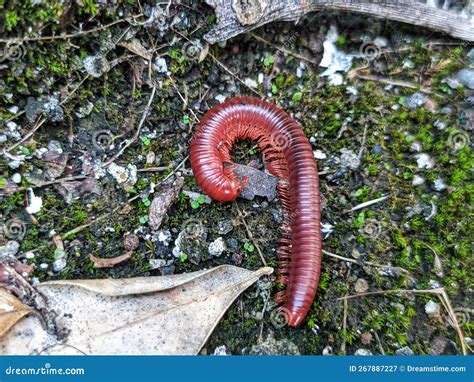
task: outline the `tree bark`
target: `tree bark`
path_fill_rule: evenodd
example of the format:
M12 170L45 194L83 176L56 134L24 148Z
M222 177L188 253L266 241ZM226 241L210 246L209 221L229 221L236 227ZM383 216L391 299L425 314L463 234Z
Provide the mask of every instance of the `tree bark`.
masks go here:
M395 0L391 1L385 0L205 0L215 10L217 22L205 37L208 42L212 43L224 41L237 35L259 27L273 21L295 21L308 12L321 11L346 11L415 25L445 33L456 38L468 41L474 41L473 0L468 1L467 9L463 12L447 11L413 0Z

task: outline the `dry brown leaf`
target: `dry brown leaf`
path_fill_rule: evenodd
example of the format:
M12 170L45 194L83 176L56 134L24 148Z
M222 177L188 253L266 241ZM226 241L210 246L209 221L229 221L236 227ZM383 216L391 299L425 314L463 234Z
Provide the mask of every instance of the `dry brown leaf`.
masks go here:
M32 311L32 309L26 305L25 305L14 296L5 289L0 288L0 337L9 331L11 327L17 323L21 319Z
M133 53L149 61L150 60L152 59L152 53L151 53L145 48L143 46L139 40L135 39L134 39L130 41L123 41L118 44L118 45L123 47L127 49Z
M144 277L116 280L107 279L97 280L81 280L55 281L39 284L36 289L47 298L50 309L54 309L58 314L57 322L69 331L67 337L61 341L44 329L38 317L32 316L24 318L0 339L0 354L7 354L170 354L198 354L219 321L236 297L263 275L271 274L273 270L267 267L252 271L228 265L224 265L212 269L186 274L157 277Z
M111 258L99 258L93 255L90 255L90 259L94 264L95 268L105 268L112 267L130 259L133 252L129 251L122 255Z

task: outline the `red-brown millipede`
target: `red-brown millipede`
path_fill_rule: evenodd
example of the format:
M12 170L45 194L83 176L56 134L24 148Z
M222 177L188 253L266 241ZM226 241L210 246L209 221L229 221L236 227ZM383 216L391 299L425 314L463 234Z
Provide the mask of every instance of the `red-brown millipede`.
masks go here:
M192 142L190 152L190 161L196 180L207 195L218 201L232 201L238 197L243 183L232 173L232 167L224 166L226 162L231 163L231 149L236 141L248 138L257 142L269 171L279 179L277 190L281 200L284 219L280 227L282 237L278 239L277 254L279 258L276 282L286 285L286 289L277 293L275 301L282 304L282 310L289 325L296 326L300 324L310 308L315 296L319 282L321 261L320 198L318 173L311 146L298 123L286 113L270 103L252 97L237 97L216 106L206 113L199 126Z

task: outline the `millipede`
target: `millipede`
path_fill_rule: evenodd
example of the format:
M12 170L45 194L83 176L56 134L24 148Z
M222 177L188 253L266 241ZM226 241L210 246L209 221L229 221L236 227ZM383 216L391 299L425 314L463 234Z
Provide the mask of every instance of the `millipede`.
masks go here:
M322 242L320 223L320 197L318 172L311 145L299 124L285 112L271 103L253 97L236 97L214 107L204 115L193 138L190 149L190 162L196 181L207 195L217 201L234 201L246 184L247 179L238 179L234 173L232 167L224 164L232 163L231 154L232 147L237 141L247 139L255 141L263 155L265 165L269 172L278 178L277 191L280 200L283 219L280 226L281 236L277 241L277 283L283 284L285 288L276 293L275 300L280 306L279 311L283 313L288 326L297 326L303 321L315 297L320 277Z

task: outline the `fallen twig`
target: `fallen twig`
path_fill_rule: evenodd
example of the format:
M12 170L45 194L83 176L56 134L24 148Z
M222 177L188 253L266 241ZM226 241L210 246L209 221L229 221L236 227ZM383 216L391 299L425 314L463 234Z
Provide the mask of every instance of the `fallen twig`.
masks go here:
M384 195L382 197L365 202L364 202L353 207L346 212L352 212L369 206L380 202L385 200L390 197L388 196L390 195Z
M349 74L348 77L351 78L356 78L371 81L378 82L390 85L404 87L417 90L423 93L427 94L431 94L434 92L430 88L424 87L419 86L418 84L406 81L392 79L378 76L370 75L364 75L356 73L354 74ZM445 97L437 92L436 95L440 97Z
M305 61L315 65L319 65L319 62L316 61L310 58L292 51L284 48L275 44L252 32L248 33L254 38L270 46L287 55L289 55L299 59L303 61Z
M133 16L118 20L102 26L93 28L88 30L80 31L75 33L58 35L48 36L31 37L15 38L4 38L0 39L0 43L20 43L38 41L46 41L62 39L70 39L74 38L81 37L88 34L93 33L107 29L113 26L124 22L128 22L140 17L144 14L139 14Z
M128 139L125 145L115 155L102 165L102 167L107 167L123 154L123 152L137 140L141 131L141 129L149 111L154 98L156 93L156 88L158 87L154 84L152 91L147 104L143 113L140 121L134 135L131 139Z
M236 202L236 207L238 211L240 219L246 230L249 238L250 239L257 250L264 266L268 266L262 252L256 241L253 236L251 231L248 226L245 220L245 218L237 203Z
M322 248L322 253L330 257L331 257L348 262L361 265L364 266L370 266L382 268L391 268L396 269L401 272L403 273L407 273L408 274L409 272L403 268L399 267L395 267L390 265L386 265L374 263L369 261L365 262L358 261L358 260L345 257L329 252L323 249Z

